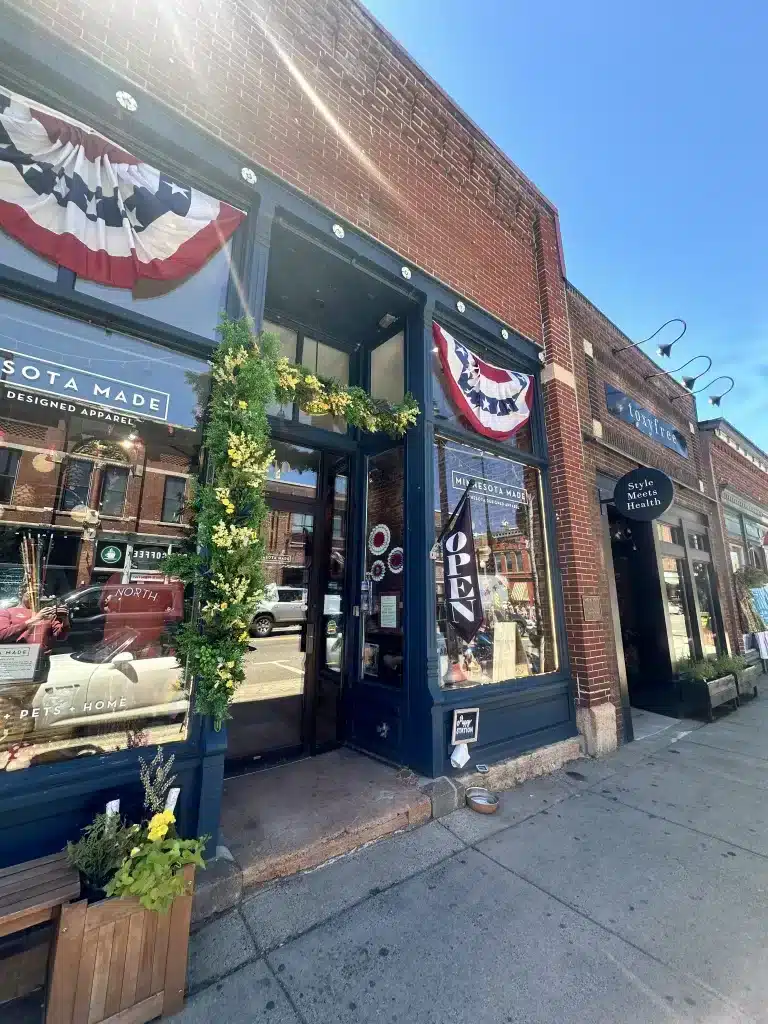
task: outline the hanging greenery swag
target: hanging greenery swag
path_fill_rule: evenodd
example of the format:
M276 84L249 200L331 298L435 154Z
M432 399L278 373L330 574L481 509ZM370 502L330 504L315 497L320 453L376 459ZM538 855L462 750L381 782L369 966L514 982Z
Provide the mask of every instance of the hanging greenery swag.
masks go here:
M209 483L199 485L192 504L197 550L167 556L163 572L194 585L199 604L199 620L181 624L175 638L180 659L186 659L189 679L195 678L195 711L211 718L217 731L229 717L228 707L245 675L243 662L250 645L250 624L264 591L262 526L266 517L265 482L274 457L266 411L271 403L295 404L311 415L331 414L365 431L383 431L399 438L419 417L419 405L409 393L398 406L372 399L364 390L321 377L279 356L279 337L265 332L256 337L249 321L222 317L219 329L221 342L213 356L210 391L203 441Z

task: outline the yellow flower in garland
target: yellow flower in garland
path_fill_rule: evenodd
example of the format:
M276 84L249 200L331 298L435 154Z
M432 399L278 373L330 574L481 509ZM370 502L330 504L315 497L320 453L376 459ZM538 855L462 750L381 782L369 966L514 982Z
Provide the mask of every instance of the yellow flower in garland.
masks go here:
M327 397L328 411L334 416L343 416L346 412L352 402L351 396L345 392L331 391Z
M242 346L230 353L227 353L219 364L214 366L212 373L215 380L219 383L232 383L235 379L235 372L240 366L244 365L248 358L248 354L245 348Z
M231 550L246 547L257 542L259 538L259 532L257 528L239 527L232 524L228 527L222 520L213 527L211 538L214 545L219 548Z
M154 842L163 840L166 836L170 827L175 821L175 817L172 811L168 810L163 811L155 814L149 822L148 833L148 837L149 841Z
M215 493L218 500L224 507L227 513L230 515L234 514L235 506L231 498L230 488L219 487L215 489Z
M292 366L287 358L283 357L277 361L276 368L277 385L279 390L290 392L294 391L298 385L302 376L301 371L297 368Z
M230 463L236 469L240 470L248 479L249 485L254 486L259 485L266 475L268 469L274 458L274 450L264 452L260 444L242 432L238 433L230 431L228 435L228 447L227 452Z

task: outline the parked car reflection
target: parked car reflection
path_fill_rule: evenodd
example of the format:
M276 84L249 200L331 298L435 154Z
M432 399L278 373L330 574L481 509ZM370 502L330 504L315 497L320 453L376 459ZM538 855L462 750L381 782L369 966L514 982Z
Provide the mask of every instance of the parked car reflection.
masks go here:
M47 679L38 687L27 714L34 719L35 730L98 724L103 719L112 724L139 717L148 718L184 713L187 708L187 700L182 690L183 672L173 652L164 650L162 644L146 645L137 630L123 629L119 634L84 647L78 652L51 655Z

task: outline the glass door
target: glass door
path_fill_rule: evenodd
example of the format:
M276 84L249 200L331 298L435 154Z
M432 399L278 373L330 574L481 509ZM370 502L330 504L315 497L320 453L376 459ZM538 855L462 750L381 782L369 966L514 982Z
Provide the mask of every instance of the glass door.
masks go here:
M267 481L268 514L263 527L265 592L251 623L250 649L245 658L246 679L236 693L228 726L228 770L237 771L326 749L339 742L340 695L344 676L346 620L348 612L347 577L348 547L348 458L275 441L276 458Z
M309 609L314 543L315 515L304 506L274 499L265 524L265 592L252 620L250 649L245 658L246 677L236 694L228 729L228 760L241 763L294 755L303 747L303 718L307 669L307 645Z

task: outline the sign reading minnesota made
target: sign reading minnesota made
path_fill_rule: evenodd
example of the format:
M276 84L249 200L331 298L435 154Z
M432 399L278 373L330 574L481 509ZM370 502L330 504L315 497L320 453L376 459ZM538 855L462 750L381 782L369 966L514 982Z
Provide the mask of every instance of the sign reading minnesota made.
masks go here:
M644 521L654 520L664 513L672 503L674 496L673 484L669 477L660 470L640 468L632 471L618 480L614 489L614 503L617 510L629 519Z
M134 415L165 422L168 418L170 395L166 392L76 368L69 365L53 362L20 353L6 351L0 370L0 377L6 388L6 397L27 404L51 404L49 399L43 399L40 394L65 399L71 404L83 402ZM89 415L87 409L82 415Z
M684 435L673 425L659 418L652 412L638 405L632 398L606 382L605 387L607 410L627 424L631 425L648 437L685 458L688 458L688 443Z

